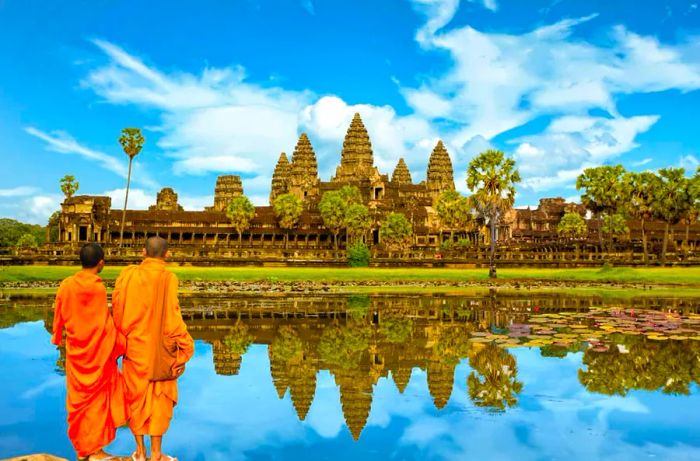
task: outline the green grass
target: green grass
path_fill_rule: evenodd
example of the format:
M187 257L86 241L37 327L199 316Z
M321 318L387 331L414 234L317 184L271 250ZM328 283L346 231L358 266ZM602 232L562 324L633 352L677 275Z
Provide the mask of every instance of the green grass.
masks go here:
M378 268L298 268L276 267L190 267L172 266L171 270L177 274L180 280L282 281L286 282L299 281L326 282L331 284L335 282L358 282L372 280L386 283L411 281L416 282L436 282L483 281L488 279L487 269ZM619 268L587 269L533 269L527 268L499 269L499 280L536 281L607 282L658 285L671 285L700 286L700 267L670 268ZM79 268L68 266L1 266L0 271L0 282L17 281L58 281L75 272ZM106 267L102 274L105 280L115 279L123 267Z

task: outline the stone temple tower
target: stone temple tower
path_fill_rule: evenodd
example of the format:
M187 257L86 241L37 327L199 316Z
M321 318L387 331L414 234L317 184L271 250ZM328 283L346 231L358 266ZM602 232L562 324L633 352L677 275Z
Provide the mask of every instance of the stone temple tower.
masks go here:
M430 194L435 198L443 192L447 190L455 190L452 162L446 149L442 141L440 139L432 152L429 161L427 172L426 185Z
M343 146L341 153L341 164L337 167L335 177L331 180L334 182L356 182L360 180L368 179L379 174L373 163L373 153L370 139L359 113L355 113L352 121L344 139Z
M285 153L282 152L273 173L271 187L270 200L270 204L274 203L275 198L287 192L290 178L291 166Z
M412 184L412 179L410 171L408 167L403 158L400 158L393 172L391 182L398 184Z
M315 153L306 133L302 133L293 152L287 191L293 193L303 200L310 196L314 196L318 195L318 186L319 182L317 161Z
M240 176L234 175L224 175L217 178L215 189L214 204L212 207L206 207L206 211L225 211L228 205L233 198L243 195L243 189Z

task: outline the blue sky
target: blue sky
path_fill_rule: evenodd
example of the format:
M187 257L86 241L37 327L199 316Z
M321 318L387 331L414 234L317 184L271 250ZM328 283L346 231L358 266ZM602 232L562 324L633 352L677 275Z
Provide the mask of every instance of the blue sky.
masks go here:
M125 183L126 159L117 141L121 127L143 126L147 143L135 166L129 202L134 209L148 207L161 187L174 186L184 207L196 210L212 203L215 178L220 174L241 174L246 194L259 204L266 204L272 170L281 150L290 154L300 132L307 132L318 155L322 180L328 180L338 162L343 137L353 113L361 112L373 142L376 165L389 174L400 157L405 157L415 180L423 180L430 151L439 137L444 140L452 157L458 189L466 193L465 172L469 159L488 147L500 148L517 160L522 177L516 205L533 205L543 196L575 197L574 179L584 167L619 162L634 170L680 165L694 169L700 156L697 117L700 97L700 7L697 1L460 0L354 0L133 2L129 1L71 2L0 0L0 153L4 169L0 173L0 215L42 224L62 200L57 181L65 174L74 174L81 183L80 193L111 195L118 209Z

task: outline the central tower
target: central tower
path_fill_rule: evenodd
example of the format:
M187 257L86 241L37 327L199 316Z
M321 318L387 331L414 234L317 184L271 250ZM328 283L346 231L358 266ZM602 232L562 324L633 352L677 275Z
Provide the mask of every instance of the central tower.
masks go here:
M359 113L355 113L344 140L341 155L341 162L336 170L336 174L331 182L356 182L359 180L368 179L378 174L373 162L373 153L370 139Z

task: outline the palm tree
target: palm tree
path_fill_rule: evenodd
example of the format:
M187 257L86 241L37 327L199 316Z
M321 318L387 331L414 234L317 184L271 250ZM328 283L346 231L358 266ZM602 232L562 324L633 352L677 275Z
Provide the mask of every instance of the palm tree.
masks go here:
M139 154L143 146L145 139L142 135L140 128L123 128L120 136L119 141L125 153L129 158L129 162L124 204L121 222L120 233L120 246L123 246L123 235L125 220L125 215L127 206L130 183L132 164L134 157Z
M66 175L60 179L60 188L64 195L66 199L70 198L76 193L79 188L79 183L73 175Z
M659 170L659 176L660 180L655 192L654 209L656 216L665 222L664 238L662 247L661 264L665 266L670 225L675 225L683 218L690 206L688 198L689 187L689 179L685 177L685 172L684 168L663 168Z
M519 172L515 168L515 160L506 157L502 151L494 150L487 150L476 157L471 161L467 170L467 186L473 193L474 199L489 221L491 238L490 246L489 271L489 277L496 278L495 256L496 248L496 231L498 222L504 213L513 206L515 197L515 183L520 182L521 178Z
M640 220L640 224L642 235L643 257L644 264L648 265L648 249L646 227L646 222L654 218L654 211L653 207L654 199L659 182L658 176L652 172L642 172L638 173L627 173L624 180L630 184L631 193L631 197L629 210L633 216Z

